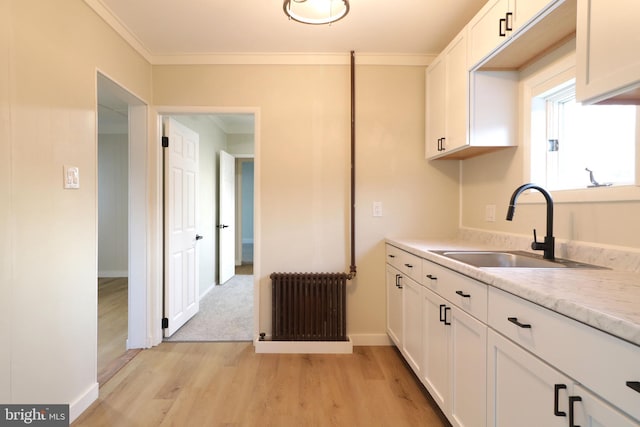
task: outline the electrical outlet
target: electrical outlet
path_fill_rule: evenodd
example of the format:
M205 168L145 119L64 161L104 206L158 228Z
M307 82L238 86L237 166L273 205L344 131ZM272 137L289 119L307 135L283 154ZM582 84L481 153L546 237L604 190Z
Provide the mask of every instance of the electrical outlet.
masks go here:
M490 222L495 222L496 206L492 204L490 205L486 205L485 208L485 221Z
M79 175L79 168L75 166L69 166L65 165L63 168L63 175L64 189L76 189L80 188Z
M373 217L381 217L383 216L382 211L382 202L376 201L377 202L373 202L372 211Z

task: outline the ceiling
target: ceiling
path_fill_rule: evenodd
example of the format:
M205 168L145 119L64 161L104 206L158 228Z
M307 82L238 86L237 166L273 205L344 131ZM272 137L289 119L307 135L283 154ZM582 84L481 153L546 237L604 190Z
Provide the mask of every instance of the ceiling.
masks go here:
M352 50L362 53L381 54L433 55L439 53L476 13L487 0L350 0L350 12L344 19L329 25L305 25L289 19L283 14L283 0L84 0L153 63L172 62L177 57L227 54L346 53Z

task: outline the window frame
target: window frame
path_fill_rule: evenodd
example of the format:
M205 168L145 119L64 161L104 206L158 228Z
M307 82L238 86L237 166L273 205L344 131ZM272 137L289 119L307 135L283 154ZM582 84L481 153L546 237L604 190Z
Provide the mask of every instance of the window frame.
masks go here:
M570 84L571 80L575 81L576 69L575 40L562 46L539 61L522 70L521 75L520 103L521 105L520 134L522 149L522 172L523 182L539 182L542 174L546 177L546 153L533 153L531 148L532 132L539 132L546 133L546 126L535 126L536 119L532 116L536 111L540 113L538 120L546 115L546 109L545 102L537 97L565 83ZM636 138L635 156L635 184L606 187L593 187L580 189L552 190L551 194L555 203L589 203L623 201L640 201L640 138ZM541 203L545 201L534 192L527 192L520 198L519 203ZM640 108L638 108L636 124L637 128L637 134L640 135ZM533 170L541 170L538 174L532 173ZM538 99L537 105L533 100Z

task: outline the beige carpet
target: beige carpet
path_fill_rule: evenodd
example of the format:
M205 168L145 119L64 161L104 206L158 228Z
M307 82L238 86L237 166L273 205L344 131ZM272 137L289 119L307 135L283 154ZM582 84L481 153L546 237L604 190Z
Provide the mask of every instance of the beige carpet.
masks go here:
M251 341L253 337L253 275L236 275L223 285L216 286L200 301L198 313L173 335L165 340L174 342L179 341Z

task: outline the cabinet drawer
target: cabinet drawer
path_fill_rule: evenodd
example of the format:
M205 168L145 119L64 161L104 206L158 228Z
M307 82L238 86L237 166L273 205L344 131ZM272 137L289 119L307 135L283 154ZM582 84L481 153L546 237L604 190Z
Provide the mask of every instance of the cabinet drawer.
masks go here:
M432 262L423 259L422 271L423 275L422 281L423 285L429 288L467 313L486 323L487 319L487 285Z
M490 288L488 303L488 324L494 329L571 377L635 418L640 420L640 393L626 384L640 382L640 347L617 338L518 297L495 288Z
M387 262L415 281L421 284L422 259L419 257L396 247L388 244L386 246Z
M386 244L386 262L394 267L399 270L401 264L402 250L390 244Z

